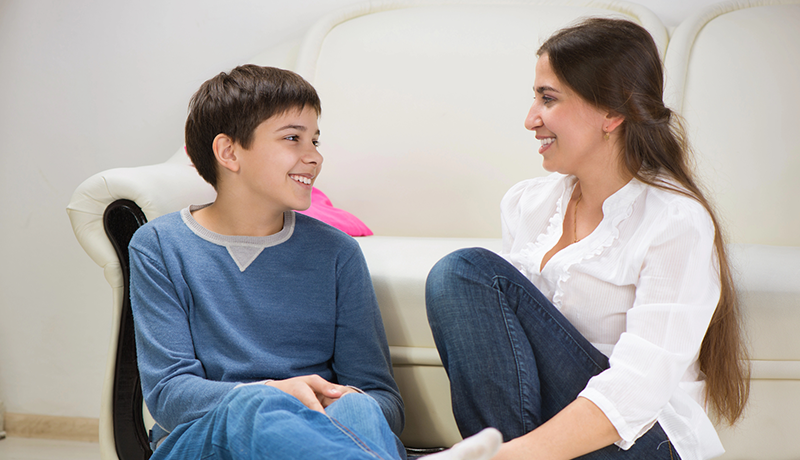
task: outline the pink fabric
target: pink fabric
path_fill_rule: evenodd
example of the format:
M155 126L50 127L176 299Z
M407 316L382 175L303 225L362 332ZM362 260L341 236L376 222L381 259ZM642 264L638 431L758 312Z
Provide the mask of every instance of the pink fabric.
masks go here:
M296 212L315 218L328 224L346 233L351 236L369 236L374 234L363 222L353 215L348 212L333 206L329 198L321 191L314 187L312 190L312 203L308 210Z

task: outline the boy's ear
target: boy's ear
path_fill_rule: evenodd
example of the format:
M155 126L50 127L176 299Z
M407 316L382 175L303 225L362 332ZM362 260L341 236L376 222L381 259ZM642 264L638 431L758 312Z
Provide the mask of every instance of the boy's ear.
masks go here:
M220 132L214 139L212 145L213 150L218 163L223 167L233 172L237 172L239 169L237 154L234 141L227 135Z

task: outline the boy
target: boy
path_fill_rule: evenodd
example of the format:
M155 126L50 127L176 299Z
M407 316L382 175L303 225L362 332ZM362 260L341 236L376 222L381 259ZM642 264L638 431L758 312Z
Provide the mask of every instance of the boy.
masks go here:
M212 204L191 207L154 220L137 231L130 245L132 305L135 323L138 359L145 401L157 423L151 434L155 459L166 458L365 458L405 458L405 452L397 437L404 425L403 404L392 375L387 342L366 264L357 243L345 234L314 219L292 212L310 207L312 186L324 161L318 151L320 102L314 88L298 75L279 69L246 65L206 81L190 101L186 130L186 149L199 174L218 191ZM461 448L469 454L488 451L483 440L473 448Z

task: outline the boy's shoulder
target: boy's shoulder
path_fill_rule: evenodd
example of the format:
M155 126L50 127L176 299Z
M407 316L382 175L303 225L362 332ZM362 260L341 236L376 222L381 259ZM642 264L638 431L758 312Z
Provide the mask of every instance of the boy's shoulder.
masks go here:
M360 247L353 237L334 227L315 218L311 217L293 211L295 222L294 236L305 240L312 241L325 245L333 245L339 247L354 249Z
M131 243L143 242L149 239L156 238L160 235L172 233L184 226L181 217L181 211L176 211L155 218L151 221L147 222L136 230L132 238Z

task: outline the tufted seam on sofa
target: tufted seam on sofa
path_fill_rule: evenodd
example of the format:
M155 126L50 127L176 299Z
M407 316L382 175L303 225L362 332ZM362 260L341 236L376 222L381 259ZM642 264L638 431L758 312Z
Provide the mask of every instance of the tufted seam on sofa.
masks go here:
M686 81L688 70L688 64L691 57L691 52L698 35L705 26L717 17L739 10L756 7L800 4L799 0L730 0L728 1L712 5L691 16L683 21L674 31L669 43L664 61L668 79L667 83L668 89L665 93L666 105L676 112L681 113L683 108Z
M579 6L605 9L634 17L651 33L655 33L654 38L662 59L665 57L669 36L665 27L658 17L650 10L640 5L620 0L572 0L564 1L548 0L532 1L528 0L474 1L452 0L378 0L354 5L333 11L316 22L305 35L299 49L295 71L314 85L317 60L326 37L335 27L355 18L385 11L419 7L454 5L458 6L503 5L540 5Z

